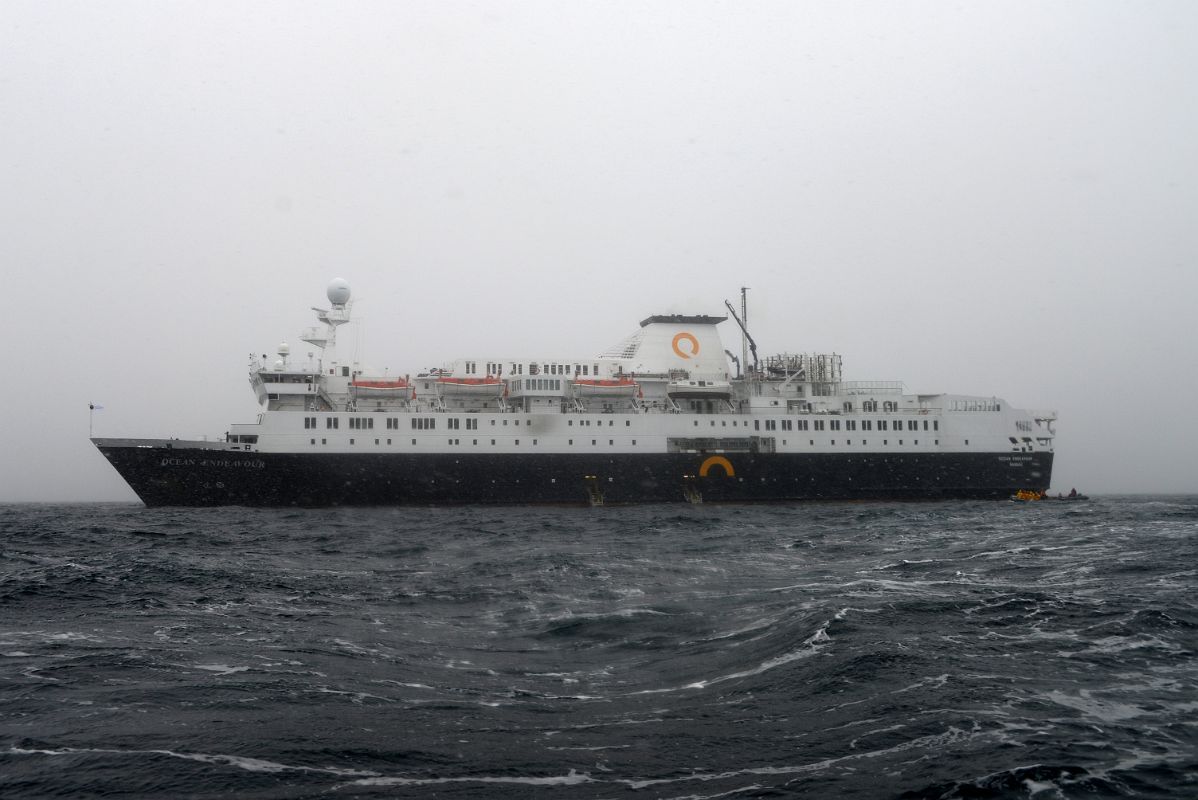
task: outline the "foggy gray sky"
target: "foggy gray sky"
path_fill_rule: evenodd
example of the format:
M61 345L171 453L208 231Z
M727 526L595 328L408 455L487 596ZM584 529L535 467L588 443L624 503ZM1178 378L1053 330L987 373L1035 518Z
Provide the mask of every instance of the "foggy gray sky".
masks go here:
M1198 358L1192 314L1198 285L1198 4L1191 2L486 2L0 2L0 263L8 293L10 381L1 418L0 500L135 499L88 439L88 401L98 402L97 436L216 436L259 411L246 380L246 357L297 340L334 276L352 284L362 360L401 374L470 354L590 356L623 337L650 313L717 313L748 284L752 326L762 351L839 351L849 380L903 380L911 391L995 394L1019 406L1059 410L1055 488L1097 492L1198 491Z

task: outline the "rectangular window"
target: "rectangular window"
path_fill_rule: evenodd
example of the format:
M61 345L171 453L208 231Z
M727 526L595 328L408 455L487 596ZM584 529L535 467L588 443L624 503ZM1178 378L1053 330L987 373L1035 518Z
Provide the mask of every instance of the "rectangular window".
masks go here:
M824 430L824 420L816 420L814 424L814 429L818 431Z

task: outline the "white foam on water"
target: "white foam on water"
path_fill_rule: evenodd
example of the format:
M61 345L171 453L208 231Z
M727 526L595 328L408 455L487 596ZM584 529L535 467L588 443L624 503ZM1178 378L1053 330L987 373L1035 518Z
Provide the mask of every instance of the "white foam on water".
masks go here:
M696 772L683 777L638 780L624 779L617 781L635 789L640 789L660 785L690 781L706 781L732 779L747 775L770 776L794 775L821 771L842 763L881 757L914 749L928 749L937 751L948 745L969 739L977 734L951 726L942 733L923 736L883 749L852 754L805 764L773 767L758 767L714 773Z
M330 767L311 767L285 764L254 758L224 754L215 754L180 752L167 750L131 750L91 748L31 749L10 747L8 752L15 755L38 755L57 756L87 754L121 755L126 756L157 755L210 764L235 767L246 771L263 773L304 772L335 775L340 777L363 776L377 776L378 772Z
M845 608L835 613L832 619L827 620L818 626L815 632L801 643L797 648L767 660L752 668L686 684L682 686L659 689L642 690L631 694L655 694L686 690L697 690L728 681L758 675L787 664L813 656L827 643L832 641L826 632L829 625L835 620L843 619L851 609Z
M361 786L418 786L463 783L506 784L537 786L570 786L598 782L587 774L572 770L565 776L533 777L483 776L430 778L370 777L353 781L350 785Z
M192 664L191 667L202 670L219 674L234 674L247 671L251 668L243 666L232 666L224 664Z
M1080 711L1085 715L1106 723L1119 722L1148 714L1149 712L1134 705L1096 698L1092 694L1090 690L1082 689L1076 697L1055 689L1044 696L1054 703Z

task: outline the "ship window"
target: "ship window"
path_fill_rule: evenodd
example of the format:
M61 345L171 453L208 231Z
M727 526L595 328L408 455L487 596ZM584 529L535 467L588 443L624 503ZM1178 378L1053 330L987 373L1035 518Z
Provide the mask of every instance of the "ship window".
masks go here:
M314 438L312 439L310 439L310 444L315 445L316 441Z
M933 430L939 431L938 430L938 420L933 420Z
M496 441L495 439L491 439L490 441L491 445L495 445Z
M969 440L967 439L965 439L964 442L965 445L969 445Z
M593 439L592 440L592 445L596 445L597 444L597 440Z
M878 430L882 431L886 431L888 427L887 421L883 420L878 420Z
M348 377L349 375L349 367L342 367L342 377Z
M355 444L355 440L352 438L349 439L349 444L351 445Z
M473 445L477 445L478 444L478 440L477 439L473 439L472 442Z
M584 376L589 374L588 367L587 365L583 365L582 368L582 373Z
M327 439L323 438L322 437L321 442L322 445L327 444Z
M375 445L379 445L380 444L380 440L379 439L375 439L374 442Z
M417 440L413 438L411 441L412 445L416 445L417 444Z
M627 420L625 421L626 427L630 427L630 420Z
M573 443L573 439L569 439L568 442L569 445L572 445Z
M927 420L923 420L923 430L928 430L928 422Z
M517 446L520 444L520 440L519 439L515 439L517 440L514 440L515 445Z
M814 429L818 431L819 430L824 430L824 420L816 420L814 424Z
M632 441L632 445L635 446L637 444L637 440L633 439Z
M614 445L614 440L609 439L609 446Z
M388 438L386 441L388 446L392 444L392 439Z

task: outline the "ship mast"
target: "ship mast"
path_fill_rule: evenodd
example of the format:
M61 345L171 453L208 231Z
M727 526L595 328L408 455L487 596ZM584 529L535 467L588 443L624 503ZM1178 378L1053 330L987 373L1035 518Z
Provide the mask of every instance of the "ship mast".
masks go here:
M747 311L747 303L746 294L749 287L742 286L740 289L741 295L741 308L740 323L742 327L742 357L741 362L747 370L748 362L748 349L747 326L748 322Z

